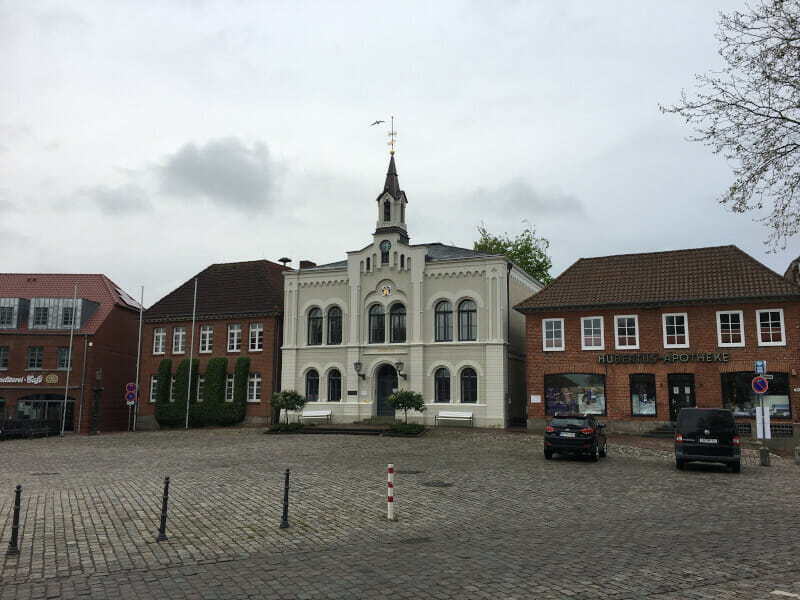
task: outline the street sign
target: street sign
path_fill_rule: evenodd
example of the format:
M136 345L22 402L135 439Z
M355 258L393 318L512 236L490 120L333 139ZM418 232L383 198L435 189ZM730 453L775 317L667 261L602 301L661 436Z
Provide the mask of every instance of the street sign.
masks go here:
M768 389L768 381L764 377L760 376L755 376L752 381L752 387L753 391L757 394L765 394Z
M764 374L767 372L766 367L766 361L762 360L756 360L755 363L755 373L758 374Z
M125 395L126 404L130 406L135 404L136 396L136 392L134 391L128 391Z
M136 383L130 382L132 383L127 383L125 387L126 392L136 392L137 388L137 387Z

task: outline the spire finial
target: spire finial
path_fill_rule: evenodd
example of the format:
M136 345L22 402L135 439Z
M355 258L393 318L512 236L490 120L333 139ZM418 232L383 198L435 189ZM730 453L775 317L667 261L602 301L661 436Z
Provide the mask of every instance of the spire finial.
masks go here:
M391 129L388 134L391 139L388 144L391 148L390 154L393 155L394 153L394 146L397 133L394 129L393 120L394 122L394 118L392 115L391 120Z

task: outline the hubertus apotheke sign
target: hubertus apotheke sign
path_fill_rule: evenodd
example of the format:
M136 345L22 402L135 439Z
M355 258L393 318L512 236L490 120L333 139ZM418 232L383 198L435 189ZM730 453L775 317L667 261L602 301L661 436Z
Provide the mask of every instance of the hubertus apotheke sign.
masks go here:
M730 360L728 353L710 352L703 353L693 352L687 352L679 353L674 352L665 354L653 353L606 354L597 355L599 364L653 364L661 362L664 363L687 363L691 362L698 363L726 363Z

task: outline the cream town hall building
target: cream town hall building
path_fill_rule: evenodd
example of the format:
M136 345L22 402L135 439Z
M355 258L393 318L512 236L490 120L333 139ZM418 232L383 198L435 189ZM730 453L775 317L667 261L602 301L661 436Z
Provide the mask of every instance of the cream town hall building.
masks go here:
M307 398L306 410L331 410L333 423L356 422L377 417L395 417L395 412L385 401L396 389L409 389L423 394L427 412L409 414L409 420L431 424L440 411L472 413L475 426L500 428L525 419L525 317L511 308L542 288L541 284L504 257L436 243L410 244L406 223L407 197L400 187L392 153L383 190L376 199L378 218L372 242L361 250L348 252L345 261L285 272L284 312L281 389L295 389Z

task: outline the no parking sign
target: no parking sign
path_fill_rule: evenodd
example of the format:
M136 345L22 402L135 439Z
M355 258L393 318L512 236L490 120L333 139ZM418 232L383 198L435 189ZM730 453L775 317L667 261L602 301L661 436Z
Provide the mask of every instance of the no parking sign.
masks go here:
M768 389L768 382L766 378L762 376L755 376L752 381L752 387L753 391L757 394L765 394Z
M126 404L129 406L135 405L137 386L135 383L128 383L125 388L126 390L125 396Z

